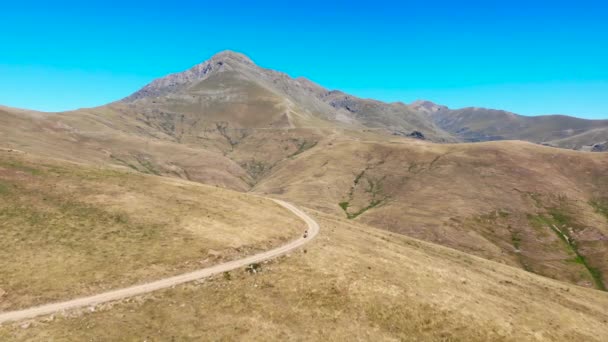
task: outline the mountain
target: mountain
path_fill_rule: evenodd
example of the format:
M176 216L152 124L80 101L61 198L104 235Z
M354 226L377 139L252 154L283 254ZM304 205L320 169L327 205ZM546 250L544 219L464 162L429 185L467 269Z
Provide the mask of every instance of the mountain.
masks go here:
M209 60L188 70L153 81L142 89L121 101L136 108L152 107L165 114L163 125L174 126L176 113L188 115L185 119L195 120L203 117L205 121L221 119L226 121L228 129L257 128L277 127L281 128L322 127L339 127L347 129L376 129L390 133L401 132L421 131L433 141L454 141L449 134L438 128L424 115L406 105L399 103L390 104L373 100L361 99L339 91L330 91L304 78L293 79L286 74L258 67L246 56L232 52L223 52L216 55ZM197 125L205 125L205 122L197 122ZM261 121L246 121L254 118Z
M604 288L608 272L608 223L602 214L607 202L606 157L602 154L583 153L520 142L456 143L465 140L525 139L574 148L587 148L590 141L600 141L589 148L598 151L605 150L603 122L561 116L525 117L507 112L472 108L455 110L426 101L417 101L409 105L362 99L334 90L328 90L304 78L292 78L282 73L259 67L243 54L224 52L188 70L156 80L125 99L101 107L51 114L0 107L0 142L5 147L50 157L97 165L114 165L143 173L182 179L239 191L269 194L337 216L447 246L554 278L589 287ZM576 245L564 244L554 228L568 236ZM580 257L585 263L571 261Z
M321 234L301 249L279 259L190 284L54 317L0 326L0 340L89 339L104 336L111 340L138 339L152 335L162 340L309 339L351 340L363 337L374 340L606 340L608 266L608 159L605 154L572 150L606 151L606 122L559 116L525 117L503 111L469 108L455 110L423 100L408 104L363 99L255 65L246 55L225 51L188 70L155 80L127 98L102 106L52 114L0 106L0 235L6 256L0 264L0 308L16 308L122 287L256 252L302 235L301 222L257 195L284 199L301 207L321 224Z
M436 125L449 132L461 140L470 142L498 140L523 140L553 146L580 150L585 149L592 149L593 145L605 143L608 139L608 120L588 120L562 115L524 116L504 111L473 107L453 110L444 107L428 113Z
M408 105L401 103L386 103L369 99L363 99L335 90L328 90L304 78L293 79L286 74L259 67L243 54L225 51L188 70L158 79L119 102L137 108L144 108L148 120L155 116L159 116L154 124L168 129L167 133L175 135L190 135L188 131L180 131L180 126L190 127L195 130L207 129L219 120L223 121L223 130L230 133L235 129L271 127L285 128L320 127L339 127L347 129L371 129L384 133L407 136L417 131L426 139L437 142L508 140L523 140L564 148L593 150L592 146L608 142L608 120L588 120L560 115L529 117L498 110L479 108L467 108L452 110L444 106L421 100Z

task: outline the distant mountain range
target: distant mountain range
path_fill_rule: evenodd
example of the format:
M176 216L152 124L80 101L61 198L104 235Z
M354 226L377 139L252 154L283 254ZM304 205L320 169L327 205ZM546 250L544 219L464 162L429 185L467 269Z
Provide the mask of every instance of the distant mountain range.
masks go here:
M435 111L429 113L433 121L441 128L463 141L470 142L497 140L523 140L553 146L580 150L603 151L608 139L608 120L588 120L562 115L524 116L504 111L472 107L455 110L450 110L444 107L437 106Z

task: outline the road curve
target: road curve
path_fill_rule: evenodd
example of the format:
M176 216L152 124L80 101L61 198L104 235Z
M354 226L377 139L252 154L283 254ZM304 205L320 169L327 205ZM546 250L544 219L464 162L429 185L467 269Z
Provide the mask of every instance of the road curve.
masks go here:
M204 278L259 262L265 261L283 255L304 245L313 239L319 233L319 226L317 222L305 213L291 204L277 199L270 199L290 211L304 221L308 227L308 235L305 239L302 235L297 239L277 248L241 259L220 264L188 273L126 288L114 290L100 294L84 297L63 302L53 303L21 310L0 313L0 324L7 322L33 318L39 316L47 315L72 309L86 307L139 295Z

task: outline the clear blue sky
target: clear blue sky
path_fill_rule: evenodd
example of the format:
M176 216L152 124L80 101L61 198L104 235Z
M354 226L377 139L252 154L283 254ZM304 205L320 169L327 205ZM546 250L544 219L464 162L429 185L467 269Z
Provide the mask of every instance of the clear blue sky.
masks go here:
M25 1L2 1L0 6L0 104L49 111L63 110L100 105L127 96L155 78L186 69L225 49L243 52L260 65L286 72L293 76L304 76L324 86L382 100L410 102L417 99L426 99L452 107L479 106L504 109L523 114L561 113L590 118L608 118L608 5L598 1L397 1L302 1L296 5L283 1L265 1L254 5L252 1L95 1Z

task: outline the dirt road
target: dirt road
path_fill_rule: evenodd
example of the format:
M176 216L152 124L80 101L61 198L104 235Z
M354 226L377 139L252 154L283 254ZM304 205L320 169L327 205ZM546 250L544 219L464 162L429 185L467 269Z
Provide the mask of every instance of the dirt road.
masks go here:
M126 288L111 291L95 295L62 302L54 303L22 310L0 313L0 324L5 322L16 321L60 312L73 309L92 306L103 303L122 299L147 293L200 279L249 265L250 264L260 262L281 256L302 246L312 240L319 233L319 226L317 222L305 213L289 203L280 200L272 199L274 201L284 207L307 223L308 233L305 239L302 234L298 239L292 241L287 244L274 249L241 259L224 263L192 272L155 281Z

